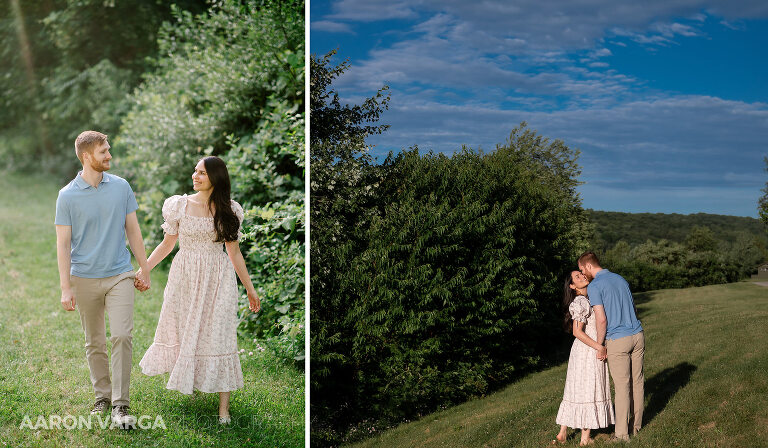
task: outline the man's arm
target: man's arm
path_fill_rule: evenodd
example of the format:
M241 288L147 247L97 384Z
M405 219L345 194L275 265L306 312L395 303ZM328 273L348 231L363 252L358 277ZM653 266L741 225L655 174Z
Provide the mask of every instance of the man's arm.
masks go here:
M607 317L603 305L596 305L592 307L596 318L597 340L598 344L602 345L604 344L607 331Z
M76 301L72 290L70 280L71 258L71 226L67 225L56 225L57 247L57 257L60 280L60 287L62 292L61 297L61 303L63 308L68 311L75 310Z
M132 252L139 265L140 270L137 274L138 279L148 290L150 286L150 277L149 275L150 269L148 265L143 238L140 229L135 211L126 215L125 226L127 239Z
M607 330L607 317L603 305L593 305L593 310L596 320L597 338L597 342L601 347L604 344ZM604 348L602 351L598 349L598 359L605 359L607 352Z

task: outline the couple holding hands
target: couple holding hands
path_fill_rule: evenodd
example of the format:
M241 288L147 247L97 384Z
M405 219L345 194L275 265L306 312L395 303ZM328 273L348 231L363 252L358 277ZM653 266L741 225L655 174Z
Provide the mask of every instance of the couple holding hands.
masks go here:
M162 206L164 238L147 259L136 213L138 207L133 191L126 180L109 173L111 156L106 134L86 130L75 140L75 150L83 168L71 182L60 190L56 204L57 253L61 291L61 304L67 312L78 309L85 336L86 355L96 400L90 414L102 413L111 406L113 422L123 428L133 427L136 421L129 411L129 384L132 365L132 344L134 288L144 292L151 287L150 271L179 244L179 250L172 261L154 341L139 363L144 375L155 375L170 372L167 388L191 395L195 389L204 392L219 392L219 423L230 423L229 406L230 392L244 386L236 338L238 295L236 275L247 290L250 311L259 312L260 300L253 286L238 244L244 213L240 204L230 199L230 181L225 163L217 157L205 157L198 162L192 175L194 194L169 197ZM105 312L109 317L112 379L107 355ZM134 273L125 239L141 269Z

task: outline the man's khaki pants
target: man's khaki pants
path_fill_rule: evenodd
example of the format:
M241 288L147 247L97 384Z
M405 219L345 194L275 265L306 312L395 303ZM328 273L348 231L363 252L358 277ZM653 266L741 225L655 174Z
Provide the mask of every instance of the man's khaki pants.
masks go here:
M615 414L616 418L615 431L615 436L620 439L629 440L629 425L632 420L632 434L636 433L641 429L644 404L644 373L643 369L645 344L643 331L637 334L617 339L606 341L607 357L610 373L614 383L615 395Z
M86 356L89 366L91 379L97 400L102 398L111 400L113 406L122 405L129 406L129 383L132 364L132 340L135 272L131 271L111 277L91 279L71 276L71 282L85 337ZM112 349L111 362L113 382L110 378L106 344L105 310L109 318Z

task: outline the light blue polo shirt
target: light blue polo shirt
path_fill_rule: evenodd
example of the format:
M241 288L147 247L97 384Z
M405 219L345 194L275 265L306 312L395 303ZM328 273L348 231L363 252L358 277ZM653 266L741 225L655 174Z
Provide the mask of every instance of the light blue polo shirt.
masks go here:
M139 209L134 194L126 179L104 172L98 188L94 188L84 180L80 172L70 183L60 190L56 204L55 224L72 226L71 249L71 275L83 278L105 278L121 274L133 270L129 251L126 245L126 234L125 230L126 216Z
M633 298L628 284L624 278L617 274L602 268L588 286L588 298L591 305L603 305L607 319L607 328L606 339L616 339L636 334L644 330L636 316Z

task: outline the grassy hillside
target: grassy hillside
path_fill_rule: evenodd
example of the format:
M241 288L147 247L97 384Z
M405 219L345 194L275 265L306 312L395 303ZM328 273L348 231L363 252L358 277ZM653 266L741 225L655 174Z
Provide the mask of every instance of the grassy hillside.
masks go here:
M661 239L682 243L691 229L696 225L709 227L719 240L731 243L737 240L739 234L744 232L759 237L764 244L768 245L768 230L760 220L755 218L708 214L701 213L685 215L679 214L647 213L631 213L599 211L588 209L587 214L589 219L595 226L597 246L609 248L621 239L632 245L643 243L649 239L655 241Z
M160 310L167 272L153 271L152 290L136 296L134 312L133 365L131 376L131 410L136 416L149 415L152 423L160 415L167 429L122 431L118 429L101 429L95 420L91 429L33 429L21 426L26 415L35 426L39 415L49 422L52 415L88 417L94 399L84 349L84 336L77 312L64 312L61 306L55 245L54 212L58 188L49 179L2 175L0 179L0 286L3 300L0 323L0 446L76 446L80 447L127 446L149 447L164 446L235 446L288 447L304 446L304 374L291 366L285 364L268 351L260 352L256 341L238 340L239 347L245 350L241 357L245 387L232 393L231 410L234 425L223 429L217 422L218 394L197 394L189 396L165 389L168 375L148 377L141 373L138 363L152 341Z
M768 392L768 347L763 342L768 322L768 287L743 282L678 290L660 290L635 295L639 313L646 333L646 356L645 361L646 391L644 427L630 445L634 447L749 447L768 446L768 406L764 403ZM465 403L402 425L377 435L354 446L359 447L538 447L547 445L559 428L554 422L562 395L567 366L565 362L559 366L530 375L492 395ZM597 446L601 446L612 431L612 427L597 434ZM571 430L567 446L578 446L578 432Z

